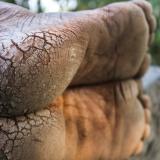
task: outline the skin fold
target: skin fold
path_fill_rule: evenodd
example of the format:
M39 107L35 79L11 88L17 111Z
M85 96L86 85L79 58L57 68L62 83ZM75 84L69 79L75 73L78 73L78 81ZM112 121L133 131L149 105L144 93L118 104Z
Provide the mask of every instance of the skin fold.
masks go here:
M147 53L152 40L155 27L155 20L152 14L152 7L148 2L141 0L128 2L116 3L95 10L70 13L44 13L38 14L32 13L25 9L11 4L0 2L0 112L0 159L7 160L106 160L122 160L141 152L144 139L148 137L150 131L149 122L150 117L149 112L150 100L143 93L141 86L141 78L146 71L151 59Z
M127 158L132 155L138 153L141 149L143 141L148 135L147 135L149 123L149 118L147 114L148 110L148 105L144 104L146 102L141 97L138 85L137 81L129 80L128 81L112 83L89 87L81 87L67 90L63 95L58 98L45 109L41 111L12 119L0 118L1 132L0 133L1 147L4 155L6 155L8 159L19 160L63 160L61 159L70 160L119 160ZM143 111L145 107L147 111Z

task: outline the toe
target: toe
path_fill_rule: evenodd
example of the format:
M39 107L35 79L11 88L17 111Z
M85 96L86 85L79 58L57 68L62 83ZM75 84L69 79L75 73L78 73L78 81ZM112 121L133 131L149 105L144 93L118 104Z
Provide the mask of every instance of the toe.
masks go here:
M136 154L134 155L138 155L142 152L144 145L144 144L141 140L140 142L136 148L134 153Z
M144 94L145 95L141 95L140 98L139 98L142 104L143 108L147 108L150 109L152 105L151 102L151 100L149 96Z
M134 0L133 2L140 7L143 11L145 15L147 22L149 26L149 30L150 36L149 41L149 45L151 44L154 38L154 34L153 34L156 28L156 21L154 16L153 15L153 10L151 4L144 0Z
M145 54L145 56L141 66L136 76L134 77L136 78L140 78L145 74L148 69L151 62L151 58L150 54Z
M140 93L139 97L139 101L141 102L144 113L144 129L142 133L142 137L140 139L138 144L135 149L134 154L135 155L139 155L141 152L142 154L144 143L145 140L148 139L151 134L151 128L150 124L151 118L151 110L150 112L151 105L151 101L149 97L150 96L145 95L144 93Z
M142 95L141 95L139 99L140 99L141 102L144 109L145 122L146 124L145 123L144 133L142 137L142 141L143 140L147 139L150 135L151 131L150 123L151 119L151 110L150 112L151 105L151 101L149 97L150 96L148 96L144 94Z
M148 123L145 127L144 132L144 136L143 134L142 140L144 140L148 138L149 138L149 137L151 133L151 128L149 124Z
M151 119L151 111L149 109L145 108L144 111L146 123L150 123Z

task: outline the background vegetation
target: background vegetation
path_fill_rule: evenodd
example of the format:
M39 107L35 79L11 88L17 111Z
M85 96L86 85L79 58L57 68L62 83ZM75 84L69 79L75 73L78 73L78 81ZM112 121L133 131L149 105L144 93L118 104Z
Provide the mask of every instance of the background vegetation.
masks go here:
M157 27L155 36L155 40L152 46L150 51L152 55L153 59L153 63L155 64L159 64L160 66L160 0L147 0L151 2L153 6L153 10L157 20ZM74 0L78 3L76 3L76 7L73 9L68 8L67 10L72 10L76 11L77 10L92 9L94 8L103 6L109 3L115 2L126 1L128 0ZM12 3L18 3L18 4L23 6L24 7L29 8L29 0L2 0L0 1L4 1ZM35 0L37 4L37 12L44 12L43 7L41 3L41 0ZM52 1L56 1L61 4L65 1L65 5L67 5L67 2L68 4L70 0L54 0ZM62 12L63 10L63 5L62 5L61 10ZM47 3L47 0L44 2ZM66 11L66 6L65 9Z

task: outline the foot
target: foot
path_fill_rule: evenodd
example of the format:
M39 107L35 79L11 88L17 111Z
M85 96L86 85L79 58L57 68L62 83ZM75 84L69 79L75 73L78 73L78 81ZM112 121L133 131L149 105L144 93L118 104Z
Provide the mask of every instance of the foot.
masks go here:
M85 160L83 159L91 160L95 159L108 160L123 160L129 158L130 156L142 153L144 140L149 137L150 133L150 99L145 95L141 93L141 89L138 87L138 83L134 80L125 81L103 84L105 85L96 85L88 87L83 87L71 89L64 93L64 115L66 123L66 137L67 159L74 160Z
M148 49L152 41L156 24L152 13L152 9L151 5L147 2L142 0L135 1L120 3L115 3L94 11L98 14L93 15L91 19L92 24L95 28L91 30L88 30L91 36L86 53L86 54L78 71L71 84L86 84L97 83L115 80L122 80L135 77L139 77L143 75L147 68L149 60L149 56L147 55ZM98 22L94 24L93 22ZM95 31L93 35L93 30ZM144 65L141 64L144 63Z
M75 13L53 14L54 13L42 14L34 14L20 7L0 2L1 14L3 25L0 26L1 35L0 39L1 43L0 72L1 101L0 108L0 115L5 117L18 116L36 111L46 107L56 96L61 95L68 85L79 85L100 83L110 81L117 81L131 78L141 76L139 70L146 58L146 54L155 26L154 19L152 13L152 9L149 3L142 0L143 1L134 1L122 3L115 3L105 7L91 11L86 11ZM141 73L147 68L143 67ZM8 10L11 12L4 12Z
M148 3L142 0L122 3L116 3L100 9L75 13L54 14L50 13L46 14L35 14L14 5L11 5L0 2L0 15L2 16L0 30L1 34L0 39L1 44L0 53L0 95L0 157L10 160L59 160L67 158L75 160L96 159L104 159L115 160L129 157L134 154L138 154L142 148L143 140L149 135L149 111L147 107L148 102L137 86L137 81L141 78L149 64L148 47L151 41L155 25L151 7ZM10 11L6 13L6 9ZM56 98L56 102L52 103Z
M69 89L64 92L63 96L60 97L46 109L30 114L12 119L0 118L0 155L6 157L7 160L29 160L27 159L36 160L59 160L64 159L75 160L100 160L123 160L130 157L132 155L136 155L142 153L144 140L150 135L150 124L149 126L150 119L150 101L146 95L141 94L138 84L135 80L128 80L126 81L116 82L99 85L89 86Z

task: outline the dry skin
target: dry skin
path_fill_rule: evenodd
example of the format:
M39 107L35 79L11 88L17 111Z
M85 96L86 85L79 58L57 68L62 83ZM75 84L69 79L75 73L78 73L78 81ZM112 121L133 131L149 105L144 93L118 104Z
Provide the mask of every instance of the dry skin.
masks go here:
M148 97L142 93L141 82L141 78L146 71L150 61L149 55L147 54L149 46L152 41L153 33L155 29L155 22L152 12L152 7L148 2L141 0L136 1L112 4L96 10L71 13L52 13L34 14L20 7L6 3L0 2L0 101L0 159L6 160L117 160L122 160L141 152L144 139L148 137L150 131L149 120L150 120L149 101Z

